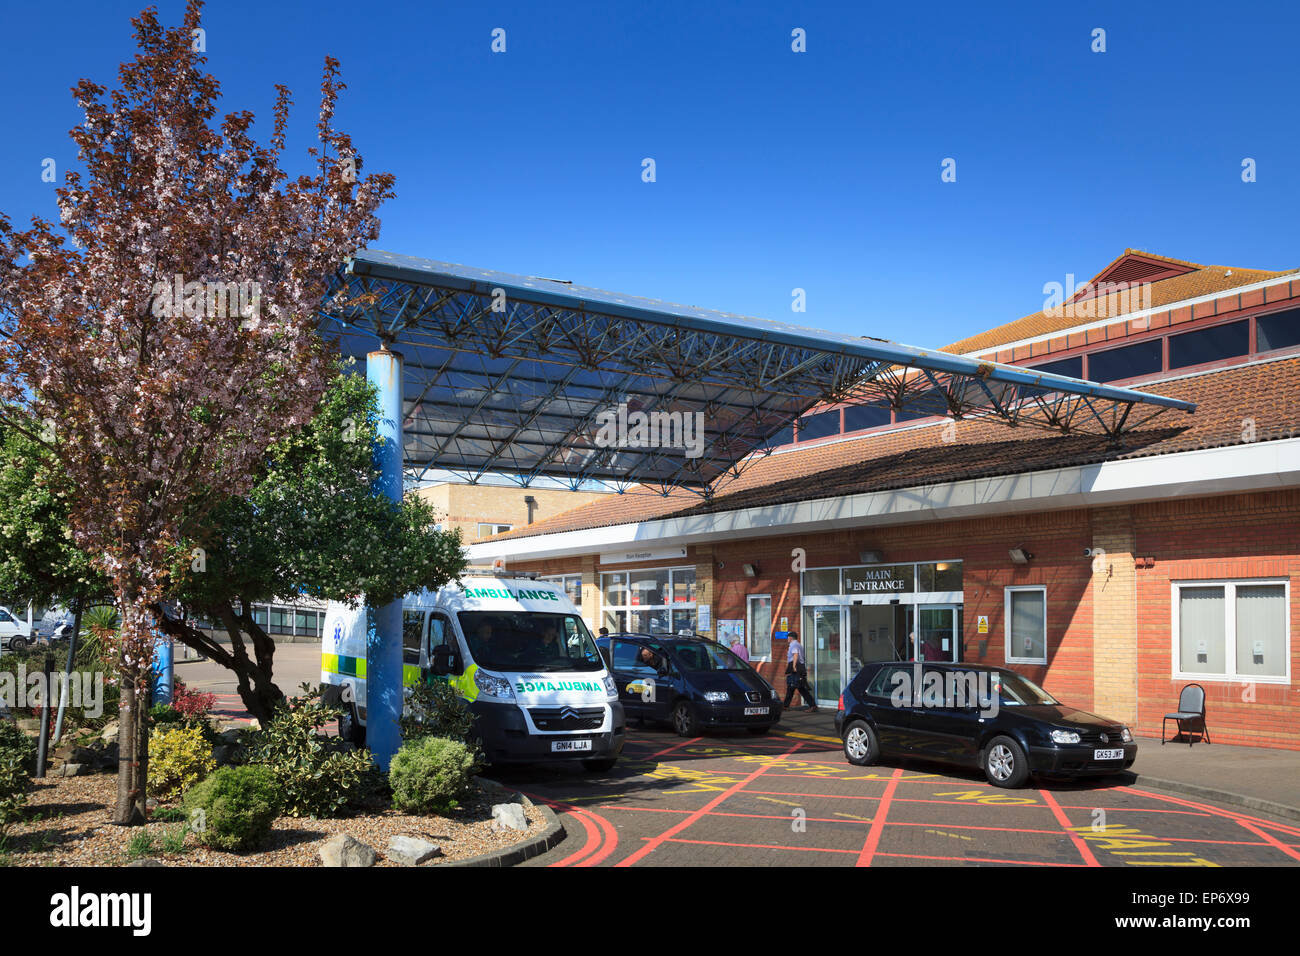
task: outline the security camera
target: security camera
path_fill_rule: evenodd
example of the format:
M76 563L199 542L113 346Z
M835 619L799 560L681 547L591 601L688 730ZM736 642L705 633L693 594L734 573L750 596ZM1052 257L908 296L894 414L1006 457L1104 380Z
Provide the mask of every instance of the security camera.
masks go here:
M1093 554L1093 550L1090 548L1083 548L1083 557L1091 557Z

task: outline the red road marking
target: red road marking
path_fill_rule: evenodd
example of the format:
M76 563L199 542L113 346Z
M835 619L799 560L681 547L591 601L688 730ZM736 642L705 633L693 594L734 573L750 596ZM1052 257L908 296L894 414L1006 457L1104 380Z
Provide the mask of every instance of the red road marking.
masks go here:
M700 845L723 846L741 848L785 850L803 852L815 852L845 854L856 854L857 851L831 848L760 844L736 843L719 841L699 840L694 840L679 838L670 838L664 842Z
M651 838L639 849L618 863L618 867L630 866L650 853L666 840L685 829L702 817L712 809L743 788L745 784L757 778L767 770L769 765L765 764L716 797L699 810L695 811L690 815L657 837ZM785 754L792 754L802 746L802 742L796 742Z
M1101 865L1083 839L1070 829L1070 821L1056 800L1048 790L1038 790L1040 794L1048 806L1052 809L1053 813L1067 835L1079 851L1088 867L1097 867Z
M992 858L939 856L880 852L878 856L889 857L950 861L959 862L977 862L1000 863L1019 865L1062 867L1082 867L1086 864L1077 864L1037 861L996 859Z
M1269 826L1273 826L1286 830L1295 829L1288 826L1250 818L1245 815L1169 796L1142 791L1134 791L1162 800L1184 806L1203 806L1217 815L1233 820L1243 827L1259 836L1273 846L1294 859L1300 861L1300 853L1257 826L1257 822Z
M560 810L577 819L584 828L586 839L582 847L567 857L548 865L554 867L577 866L591 866L602 861L616 848L618 841L616 829L605 818L588 810L559 801L529 793L525 793L529 798Z
M899 767L894 772L880 800L876 813L873 818L868 835L859 855L856 866L861 867L869 867L873 856L876 851L884 826L889 807L903 770Z

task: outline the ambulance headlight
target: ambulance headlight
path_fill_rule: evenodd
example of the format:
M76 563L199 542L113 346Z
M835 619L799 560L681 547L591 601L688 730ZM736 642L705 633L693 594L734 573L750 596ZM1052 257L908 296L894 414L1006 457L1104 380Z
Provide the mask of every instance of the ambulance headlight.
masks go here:
M506 678L486 672L480 669L475 672L474 680L480 694L502 700L515 700L515 694L510 682Z
M613 699L617 699L617 687L612 677L608 675L606 675L603 680L606 693L608 698Z

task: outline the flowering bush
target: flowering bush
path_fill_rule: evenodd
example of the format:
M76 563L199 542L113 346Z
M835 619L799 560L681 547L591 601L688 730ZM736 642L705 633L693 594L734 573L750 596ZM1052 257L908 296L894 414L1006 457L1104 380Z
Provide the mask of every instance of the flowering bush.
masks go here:
M199 720L206 717L215 703L216 698L214 694L190 690L179 680L175 679L171 706L181 717L185 721Z

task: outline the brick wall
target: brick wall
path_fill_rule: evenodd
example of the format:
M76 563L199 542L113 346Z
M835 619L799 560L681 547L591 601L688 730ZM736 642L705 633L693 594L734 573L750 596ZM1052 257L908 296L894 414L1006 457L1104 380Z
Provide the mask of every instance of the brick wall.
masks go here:
M963 660L1011 667L1043 685L1064 702L1133 723L1138 734L1159 737L1162 715L1175 709L1182 680L1172 678L1172 581L1277 577L1291 581L1290 629L1291 674L1300 673L1300 607L1295 588L1300 579L1300 489L1274 492L1158 502L1123 508L1076 509L992 518L713 543L711 556L693 547L686 562L655 562L648 566L695 563L698 601L710 604L712 619L745 617L748 594L771 594L774 629L783 615L802 634L798 573L792 572L792 549L804 548L807 568L857 564L862 550L880 550L885 563L954 559L963 561ZM1201 678L1207 692L1210 731L1215 741L1300 749L1300 696L1293 685L1231 683ZM1005 588L1014 585L1044 585L1047 593L1047 665L1005 664ZM755 664L782 692L786 642L774 641L772 660ZM580 558L535 563L528 569L550 574L586 569ZM1013 565L1007 552L1020 546L1034 555L1027 565ZM1155 557L1152 569L1135 569L1135 557ZM1104 561L1084 555L1088 548L1105 550ZM978 617L988 616L988 634L978 634ZM759 566L756 578L744 575L745 562Z

